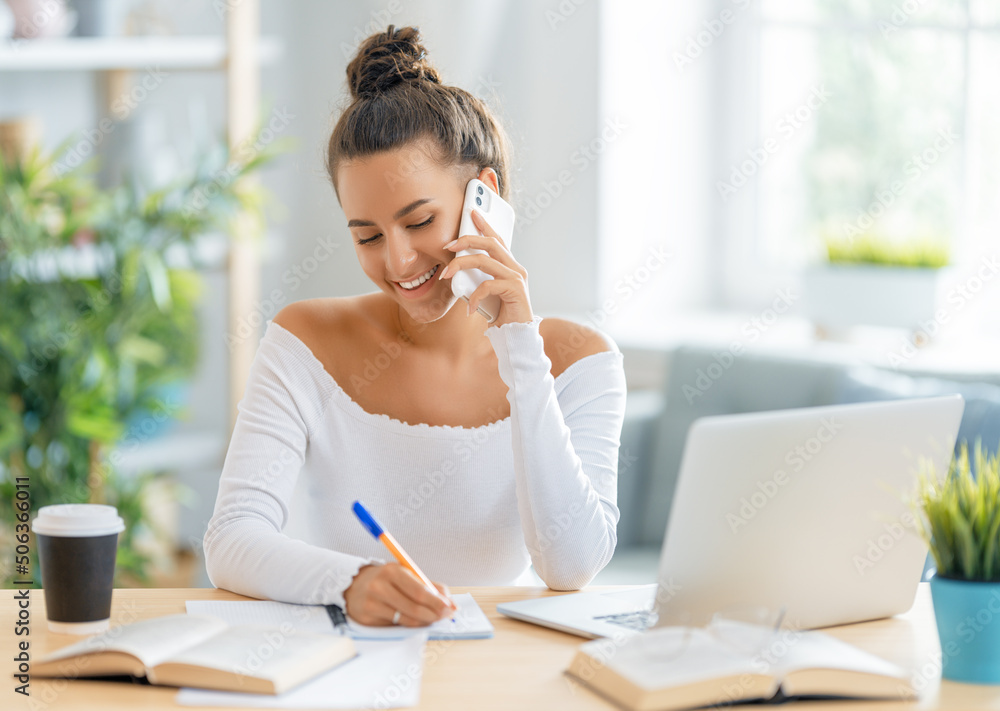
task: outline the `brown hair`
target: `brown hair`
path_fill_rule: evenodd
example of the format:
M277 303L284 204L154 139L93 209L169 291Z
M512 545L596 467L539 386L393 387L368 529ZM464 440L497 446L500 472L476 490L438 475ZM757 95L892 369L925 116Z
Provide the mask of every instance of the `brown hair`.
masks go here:
M439 152L435 157L443 166L474 166L477 172L488 166L496 172L500 197L510 201L510 142L502 126L486 103L461 88L443 85L437 70L427 61L418 28L389 25L386 32L372 35L363 41L346 70L352 101L339 118L329 139L326 158L326 168L338 198L337 171L342 162L402 147L421 139L431 139Z

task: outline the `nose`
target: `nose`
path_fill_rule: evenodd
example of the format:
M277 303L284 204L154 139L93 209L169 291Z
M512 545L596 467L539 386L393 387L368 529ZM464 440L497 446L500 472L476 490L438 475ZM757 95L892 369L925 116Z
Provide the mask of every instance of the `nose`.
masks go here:
M412 265L417 261L418 255L411 245L409 235L403 230L393 230L387 235L386 266L389 273L398 276L408 276Z

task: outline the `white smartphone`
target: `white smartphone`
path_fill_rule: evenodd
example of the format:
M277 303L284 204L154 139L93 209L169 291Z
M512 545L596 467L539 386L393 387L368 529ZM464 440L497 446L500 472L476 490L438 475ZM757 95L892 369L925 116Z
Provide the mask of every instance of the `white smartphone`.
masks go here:
M505 201L485 182L474 178L467 185L458 236L473 234L483 234L475 225L472 219L472 210L476 209L481 213L485 220L497 233L509 250L511 245L515 215L512 207ZM468 301L473 292L484 282L494 277L476 268L468 268L458 272L451 278L451 287L454 294ZM478 304L477 311L491 323L498 317L502 299L492 294ZM485 250L475 249L468 249L457 252L456 256L463 256L473 254L485 254Z

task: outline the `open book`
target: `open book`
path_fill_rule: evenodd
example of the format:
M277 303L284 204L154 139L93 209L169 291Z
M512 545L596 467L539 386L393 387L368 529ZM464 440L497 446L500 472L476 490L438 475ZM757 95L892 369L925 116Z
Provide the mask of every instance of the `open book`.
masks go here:
M791 697L883 698L912 699L917 696L902 668L821 632L783 630L764 641L760 634L743 634L749 630L731 629L722 634L701 628L663 627L617 642L607 638L582 644L566 671L598 692L635 711L668 711L712 705L768 700L779 701Z
M176 614L116 627L56 651L34 662L31 672L38 676L79 677L118 675L144 676L153 684L272 694L279 694L355 656L355 649L351 638L295 630L291 627L231 626L216 617Z

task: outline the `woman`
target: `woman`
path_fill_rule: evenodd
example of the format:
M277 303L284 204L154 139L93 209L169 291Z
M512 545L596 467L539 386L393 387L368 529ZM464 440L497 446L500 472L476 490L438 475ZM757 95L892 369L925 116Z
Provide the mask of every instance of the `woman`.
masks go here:
M269 323L256 355L224 465L215 511L204 540L207 570L214 584L243 594L297 603L337 603L362 624L426 625L450 613L446 584L499 585L530 581L530 564L551 588L569 590L585 586L610 558L615 548L617 456L625 402L622 354L605 334L566 321L539 317L531 311L526 272L478 212L475 223L486 236L457 235L466 184L477 177L506 199L510 193L507 137L485 104L459 88L444 86L428 62L416 27L390 28L365 40L346 70L353 101L339 119L328 143L327 170L348 221L360 265L379 290L358 297L317 299L290 304ZM363 502L437 584L440 592L428 590L367 533L349 510L354 499ZM449 280L459 270L474 267L493 276L465 303L452 294ZM503 301L498 317L491 325L474 309L490 293ZM466 248L484 249L488 254L455 257ZM289 536L285 525L302 530L300 538Z

